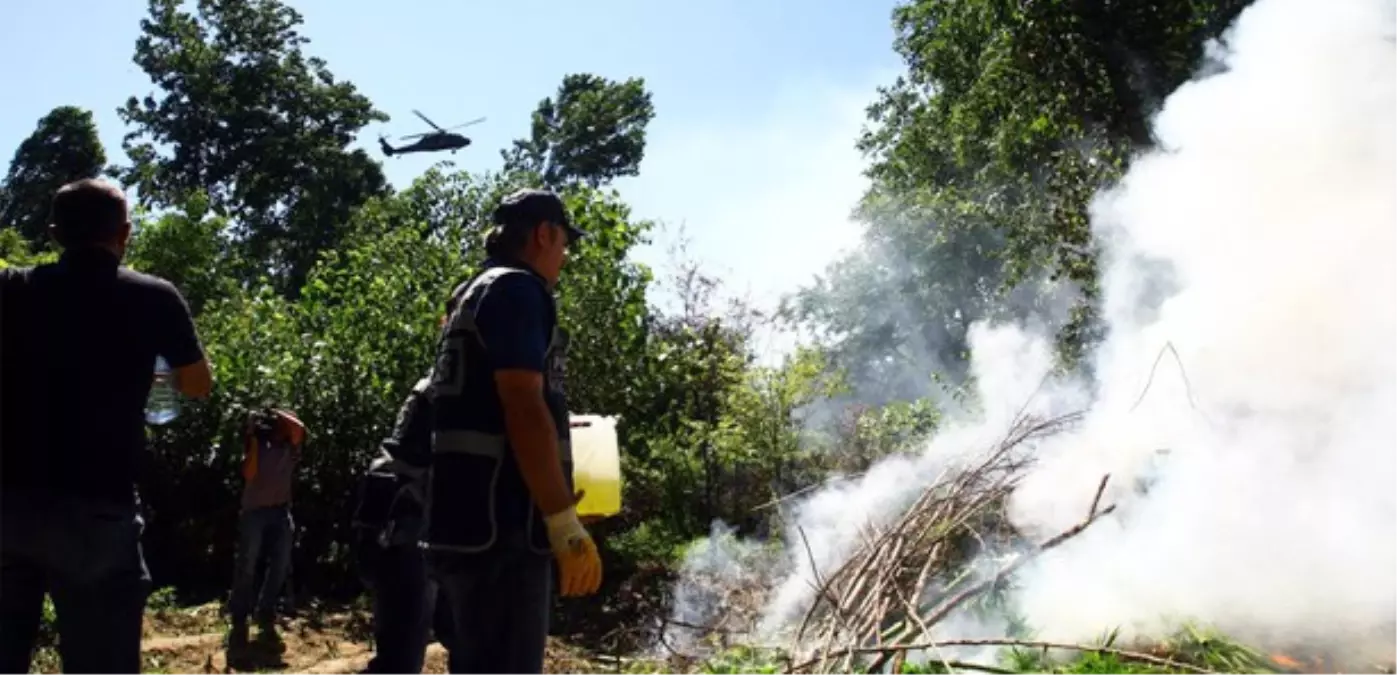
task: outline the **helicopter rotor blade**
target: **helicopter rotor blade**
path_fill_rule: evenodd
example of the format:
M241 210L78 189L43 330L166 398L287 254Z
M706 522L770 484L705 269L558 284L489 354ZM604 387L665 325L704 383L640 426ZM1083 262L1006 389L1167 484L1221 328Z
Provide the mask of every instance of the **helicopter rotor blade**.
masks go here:
M442 129L419 111L415 109L411 111L432 127L438 131L441 131Z
M420 138L438 133L439 132L425 132L427 133L422 133L404 136L398 137L402 140L409 140L413 139Z
M485 116L459 125L449 127L446 131L462 128L475 125L485 121L486 120Z

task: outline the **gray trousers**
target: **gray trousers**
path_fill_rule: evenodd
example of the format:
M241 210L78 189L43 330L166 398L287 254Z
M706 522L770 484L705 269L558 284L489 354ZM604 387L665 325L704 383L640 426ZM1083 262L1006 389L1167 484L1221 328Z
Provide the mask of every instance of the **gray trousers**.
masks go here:
M528 551L522 546L510 546L474 554L428 552L432 572L450 605L454 632L449 649L449 673L542 673L554 586L554 569L552 556Z

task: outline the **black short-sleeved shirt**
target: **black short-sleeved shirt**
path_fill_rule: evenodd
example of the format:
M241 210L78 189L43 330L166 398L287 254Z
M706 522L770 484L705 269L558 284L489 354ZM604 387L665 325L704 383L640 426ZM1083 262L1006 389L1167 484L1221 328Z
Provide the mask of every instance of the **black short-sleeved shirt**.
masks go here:
M475 308L475 321L481 333L491 370L524 370L546 373L546 358L555 320L552 314L551 304L543 283L531 273L527 275L506 275L493 282L481 297Z
M16 488L127 502L132 501L139 462L146 443L144 414L156 357L162 355L173 369L193 364L205 358L189 308L178 290L165 280L120 267L118 257L104 250L85 249L67 252L58 262L30 268L0 270L4 296L0 311L3 395L3 418L0 475L5 490Z
M429 380L424 378L413 387L400 409L390 436L381 442L381 451L391 458L418 468L424 468L431 465L432 402L427 393Z

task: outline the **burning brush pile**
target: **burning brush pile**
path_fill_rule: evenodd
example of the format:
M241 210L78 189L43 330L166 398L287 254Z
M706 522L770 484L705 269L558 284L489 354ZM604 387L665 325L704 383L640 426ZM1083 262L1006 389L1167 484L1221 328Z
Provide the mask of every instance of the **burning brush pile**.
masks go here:
M1014 633L1003 607L995 607L1014 572L1041 554L1063 544L1118 508L1102 502L1111 476L1102 476L1090 505L1075 525L1044 539L1031 539L1011 526L1005 512L1009 497L1031 464L1034 441L1068 430L1083 418L1079 413L1051 419L1020 417L999 444L941 471L900 514L880 524L865 523L855 548L835 566L822 568L803 531L790 532L794 556L808 564L802 612L772 620L773 578L751 570L776 569L771 550L746 547L728 533L715 532L699 555L691 555L684 583L677 589L675 607L689 607L688 613L676 613L659 632L659 649L679 668L696 666L707 655L735 649L764 651L787 672L902 672L904 663L921 663L947 671L1034 672L1065 660L1092 660L1094 672L1299 672L1312 667L1287 656L1272 658L1213 636L1186 629L1171 641L1128 649L1117 646L1114 633L1089 646L986 636L986 622L967 618L994 613L1004 633ZM730 571L745 570L738 579ZM981 632L966 629L973 622Z
M838 567L823 574L814 571L814 598L792 637L793 654L806 660L794 669L847 672L867 658L870 669L879 670L890 661L899 666L908 653L929 650L937 626L958 611L998 589L1012 572L1041 552L1057 546L1116 508L1099 504L1107 478L1103 478L1091 509L1077 526L1035 546L1025 545L1004 516L1006 502L1032 458L1022 449L1036 439L1064 430L1080 419L1076 414L1048 420L1020 417L1003 440L979 460L944 469L936 480L931 480L901 516L884 525L866 524L861 535L861 546ZM1014 550L1024 551L987 570L975 563Z

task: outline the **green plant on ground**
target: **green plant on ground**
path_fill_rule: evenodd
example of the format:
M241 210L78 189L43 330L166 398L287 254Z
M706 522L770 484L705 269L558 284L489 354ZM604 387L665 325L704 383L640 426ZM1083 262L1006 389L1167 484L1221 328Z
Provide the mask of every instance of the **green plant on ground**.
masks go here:
M956 672L1091 674L1098 673L1279 673L1275 665L1258 652L1212 631L1186 625L1169 638L1156 644L1129 648L1118 645L1119 631L1110 631L1094 643L1077 646L1065 644L1049 647L1026 638L1019 644L1008 638L995 664L962 662L948 654L908 659L895 666L895 672L905 675L925 675ZM768 673L787 672L791 662L780 650L738 646L723 651L696 666L699 673ZM869 673L866 663L851 670L857 673Z
M699 672L713 674L744 673L763 673L767 674L781 672L781 667L778 663L779 653L774 650L745 647L736 647L727 650L706 661Z
M163 613L179 608L179 604L175 587L167 586L156 590L148 596L146 604L148 610L158 613Z

